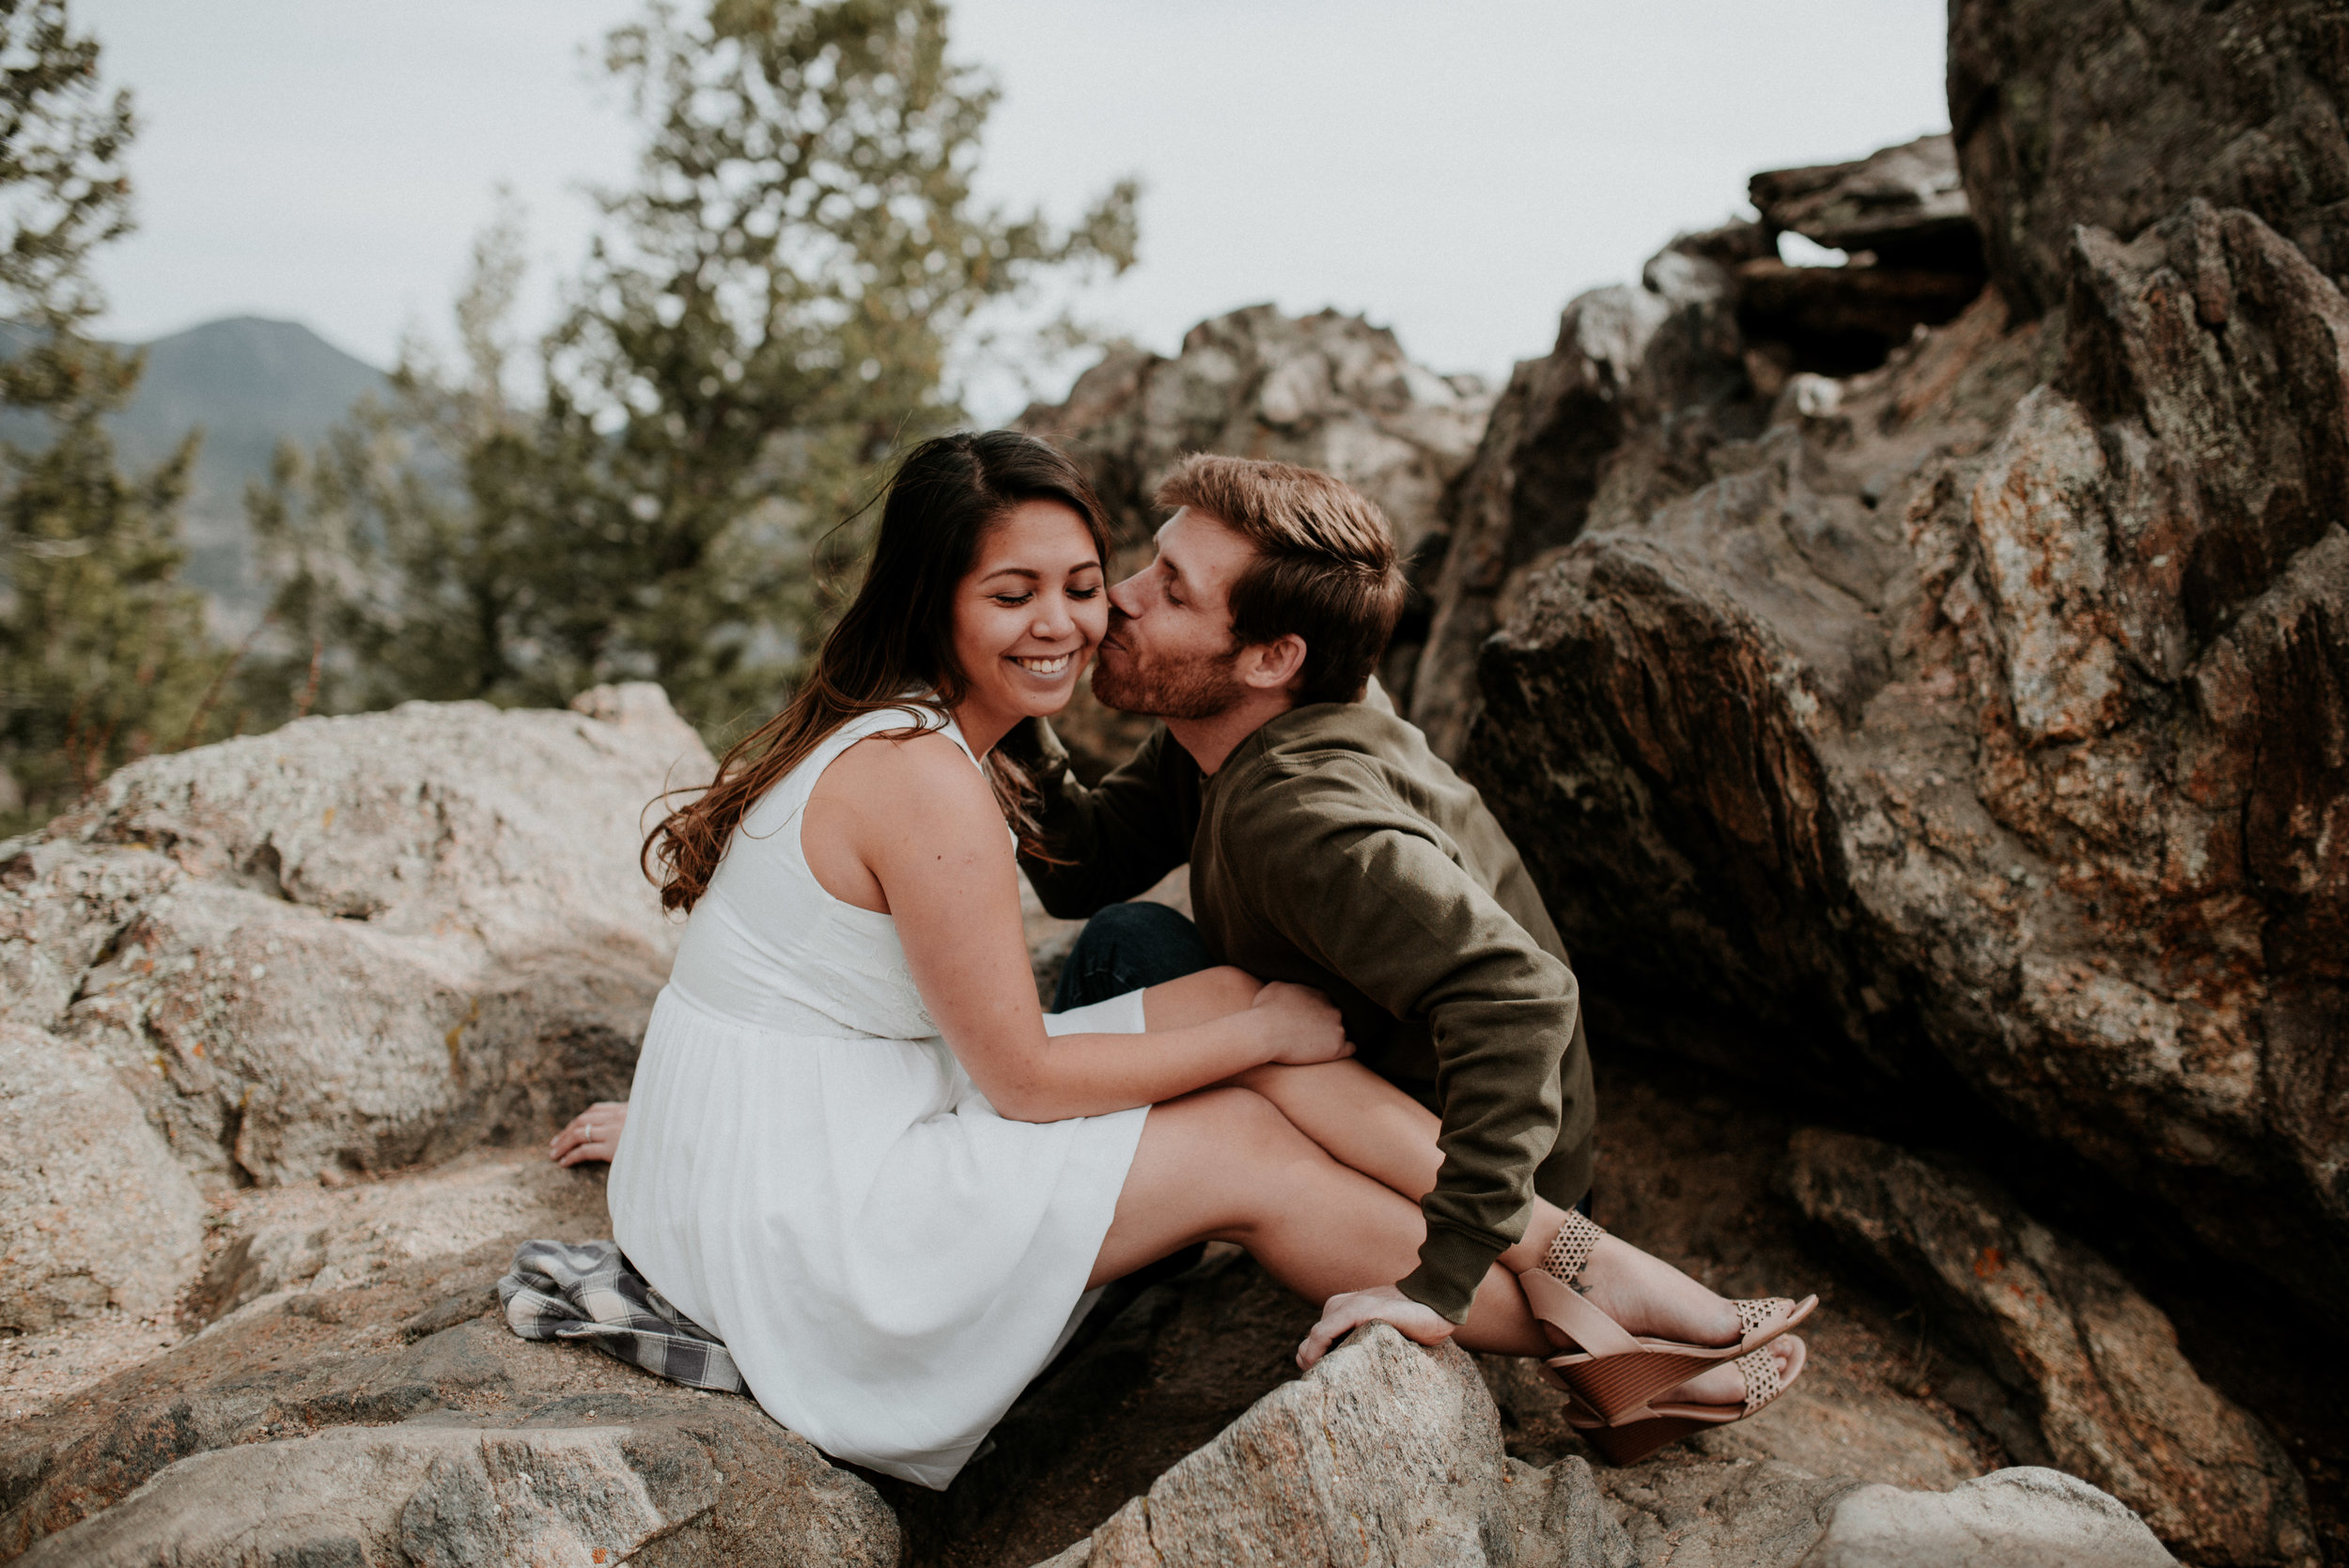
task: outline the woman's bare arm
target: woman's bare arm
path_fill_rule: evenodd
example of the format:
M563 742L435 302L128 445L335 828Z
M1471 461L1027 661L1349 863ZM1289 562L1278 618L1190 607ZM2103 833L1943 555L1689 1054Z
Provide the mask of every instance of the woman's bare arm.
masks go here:
M1268 986L1251 1009L1189 1027L1151 1033L1146 1050L1121 1034L1046 1035L1022 933L1014 853L992 792L952 740L930 734L899 741L877 737L852 746L829 767L814 791L801 829L808 862L829 892L894 917L916 984L945 1039L983 1094L1007 1118L1041 1122L1104 1113L1173 1098L1268 1061L1321 1062L1348 1053L1337 1010L1316 993L1296 986Z

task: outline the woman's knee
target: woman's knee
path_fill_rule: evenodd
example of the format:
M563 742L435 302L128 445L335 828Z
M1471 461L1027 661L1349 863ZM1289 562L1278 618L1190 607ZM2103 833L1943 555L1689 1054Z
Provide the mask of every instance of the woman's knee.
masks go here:
M1187 1098L1201 1103L1201 1111L1213 1127L1213 1136L1227 1157L1237 1161L1287 1165L1301 1159L1327 1158L1325 1153L1297 1127L1273 1101L1255 1090L1235 1085L1223 1085L1197 1092Z

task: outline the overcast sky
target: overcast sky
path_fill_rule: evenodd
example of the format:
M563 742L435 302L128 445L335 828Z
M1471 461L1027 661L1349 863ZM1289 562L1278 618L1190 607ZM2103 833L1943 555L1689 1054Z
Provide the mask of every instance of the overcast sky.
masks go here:
M988 132L982 186L992 198L1071 216L1121 174L1144 179L1141 266L1088 301L1089 317L1162 350L1199 318L1263 300L1298 313L1333 304L1393 328L1411 355L1439 369L1504 374L1511 361L1547 351L1562 303L1582 288L1626 278L1669 236L1742 210L1746 176L1759 168L1844 159L1945 126L1943 0L956 0L959 53L991 70L1004 94ZM628 178L635 142L617 98L592 66L593 40L637 10L636 0L78 0L73 11L101 37L109 78L135 92L145 127L132 158L141 230L102 261L115 334L138 341L228 314L293 318L379 365L390 363L403 331L442 334L472 241L506 183L528 207L541 316L551 310L551 281L576 262L592 217L583 187Z

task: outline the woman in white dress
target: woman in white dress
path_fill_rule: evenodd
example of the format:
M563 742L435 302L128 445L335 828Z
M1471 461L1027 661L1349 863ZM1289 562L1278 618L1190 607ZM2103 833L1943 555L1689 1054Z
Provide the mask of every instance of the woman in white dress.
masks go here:
M1418 1203L1439 1168L1435 1118L1352 1063L1336 1009L1317 993L1219 969L1053 1017L1039 1011L1022 936L1014 850L1022 780L990 750L1017 722L1061 710L1107 626L1101 508L1071 463L1034 438L999 431L925 442L893 482L868 575L786 709L728 753L712 786L665 820L650 841L669 908L692 911L672 976L654 1010L619 1138L617 1107L596 1107L557 1139L557 1158L608 1157L614 1237L638 1269L678 1309L723 1340L754 1395L776 1419L834 1456L934 1487L945 1486L1109 1281L1206 1238L1239 1242L1308 1299L1325 1301L1406 1275L1424 1236ZM1514 1279L1580 1234L1566 1277L1633 1332L1737 1344L1735 1308L1676 1271L1541 1203L1523 1241L1498 1263L1464 1325L1383 1312L1412 1338L1528 1356L1555 1350ZM1724 1365L1683 1386L1680 1398L1731 1408L1744 1394ZM1299 1359L1310 1363L1351 1320L1334 1303Z

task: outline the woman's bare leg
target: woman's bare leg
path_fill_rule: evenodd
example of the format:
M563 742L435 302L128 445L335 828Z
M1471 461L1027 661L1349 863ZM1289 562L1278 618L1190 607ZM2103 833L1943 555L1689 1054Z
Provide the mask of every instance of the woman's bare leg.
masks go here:
M1352 1060L1302 1066L1268 1063L1236 1076L1231 1081L1266 1096L1297 1126L1337 1159L1416 1203L1435 1185L1441 1163L1439 1118L1391 1083Z
M1238 1075L1230 1082L1260 1098L1337 1166L1369 1180L1407 1202L1408 1247L1389 1261L1394 1271L1368 1283L1392 1284L1413 1268L1424 1229L1416 1203L1435 1184L1441 1163L1439 1119L1398 1089L1353 1061L1303 1066L1268 1064ZM1732 1343L1740 1330L1730 1302L1672 1265L1610 1234L1598 1241L1580 1279L1581 1293L1633 1333L1712 1344ZM1563 1211L1537 1196L1521 1239L1502 1252L1480 1288L1461 1342L1474 1349L1522 1355L1546 1353L1555 1346L1529 1313L1513 1275L1538 1265L1563 1220ZM1145 1017L1151 1029L1185 1027L1251 1005L1260 982L1228 965L1152 987L1145 994ZM1326 1301L1340 1291L1315 1292L1239 1234L1192 1235L1097 1275L1112 1279L1195 1239L1230 1239L1249 1247L1283 1282L1312 1299ZM1724 1366L1695 1378L1669 1396L1698 1404L1733 1404L1742 1397L1738 1374ZM1781 1374L1790 1377L1801 1366L1802 1345L1790 1335L1780 1348ZM1290 1203L1281 1221L1320 1226L1313 1206ZM1356 1280L1338 1290L1364 1289L1361 1267L1336 1267L1331 1276ZM1540 1337L1528 1348L1517 1348L1520 1320ZM1157 1229L1138 1209L1136 1239ZM1315 1275L1329 1271L1299 1256ZM1121 1195L1119 1216L1127 1217L1128 1201ZM1153 1110L1154 1124L1170 1108Z
M1232 1081L1256 1091L1332 1157L1415 1203L1434 1187L1441 1162L1439 1119L1398 1089L1351 1060L1303 1066L1268 1064L1239 1075ZM1714 1344L1733 1343L1740 1331L1734 1308L1723 1298L1670 1265L1610 1234L1599 1241L1582 1275L1581 1292L1633 1333ZM1499 1255L1498 1265L1513 1273L1537 1267L1564 1219L1563 1211L1537 1196L1521 1240ZM1671 1396L1700 1404L1732 1404L1741 1397L1738 1374L1721 1367L1692 1380ZM1799 1343L1785 1346L1781 1374L1790 1378L1802 1362Z
M1263 1097L1244 1089L1218 1086L1152 1107L1090 1282L1104 1283L1199 1240L1225 1240L1243 1246L1287 1287L1312 1301L1399 1279L1413 1268L1425 1230L1416 1204L1331 1158ZM1457 1337L1468 1348L1517 1355L1543 1354L1548 1344L1512 1277L1496 1266L1487 1276Z

